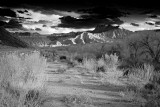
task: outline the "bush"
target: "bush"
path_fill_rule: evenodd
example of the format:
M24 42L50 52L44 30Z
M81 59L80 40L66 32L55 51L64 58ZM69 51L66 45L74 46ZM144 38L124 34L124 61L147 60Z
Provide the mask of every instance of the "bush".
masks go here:
M119 85L124 85L120 82L119 81L119 77L123 76L122 75L122 72L119 70L117 70L117 67L119 63L118 58L118 57L115 53L114 55L110 54L112 55L105 54L105 58L100 58L99 60L91 59L86 59L88 58L84 59L84 61L82 67L86 68L89 72L93 74L93 76L99 77L102 83L104 83L108 82L112 84Z
M142 107L159 107L160 103L159 104L160 98L160 85L158 83L158 79L160 76L158 72L156 72L153 65L146 64L145 63L143 67L136 68L132 68L132 71L130 75L129 76L128 80L129 86L135 87L131 89L134 94L135 95L139 95L134 99L137 99L141 97L144 101L143 103L144 103ZM130 94L131 91L130 90L128 94Z
M108 70L111 68L112 70L116 70L119 63L118 61L118 57L115 53L114 56L112 53L111 55L105 54L105 59Z
M155 76L154 71L154 67L152 65L144 64L144 66L142 67L136 68L132 68L132 71L129 76L129 80L131 80L131 83L137 87L141 88L145 86L144 85L148 83L153 80L154 74Z
M56 51L52 50L53 51L49 50L41 50L40 52L42 56L43 56L48 60L46 61L52 62L58 59L58 55Z
M23 91L23 92L19 89L20 90L16 89L13 89L13 86L12 88L10 87L9 86L10 92L5 90L0 90L0 95L1 93L0 100L0 107L40 107L44 104L45 100L46 99L42 93L39 93L41 92L37 90L33 90Z
M97 64L96 60L92 59L88 59L86 58L84 59L83 60L83 67L85 68L90 72L95 73L97 68Z
M11 84L13 86L17 87L17 86L24 89L30 88L32 89L36 88L40 88L43 87L44 80L46 79L44 75L45 75L45 70L47 66L46 59L43 57L41 57L39 52L38 51L34 51L31 53L23 54L21 53L19 54L16 52L9 54L5 54L1 56L0 57L0 68L1 78L0 76L1 81L0 81L2 85L2 82L7 82Z
M113 70L116 70L119 63L118 60L118 56L116 54L112 55L111 53L111 55L105 54L105 58L101 58L97 60L92 58L88 59L90 58L85 58L84 57L82 66L87 69L87 70L96 72L98 68L99 69L102 68L103 69L102 72L104 72L105 70L105 72Z
M25 97L31 89L32 90L36 90L38 91L33 91L32 94L37 93L38 93L43 90L44 92L44 84L46 79L45 74L45 70L47 66L46 60L45 58L41 56L39 51L32 51L24 53L20 52L9 52L11 53L6 52L0 53L0 97L0 106L3 107L29 107L23 103L27 100ZM33 106L28 106L31 107L38 107L37 103L41 102L40 99L41 98L39 94L36 94L37 99L35 99L32 102L35 105ZM28 104L31 104L31 101L30 103Z
M101 67L106 66L106 61L102 58L101 58L97 61L98 67Z

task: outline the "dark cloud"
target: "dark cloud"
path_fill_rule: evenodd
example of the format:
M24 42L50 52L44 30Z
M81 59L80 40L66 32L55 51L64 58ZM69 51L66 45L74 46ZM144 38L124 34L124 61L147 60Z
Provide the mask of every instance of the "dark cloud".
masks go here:
M81 15L80 19L77 19L70 16L67 16L60 18L61 22L62 23L57 26L62 27L79 28L89 28L97 26L95 25L104 24L118 24L118 25L123 23L124 22L120 20L119 17L124 16L128 13L126 13L122 12L115 8L106 7L102 6L99 6L97 7L85 9L80 9L74 12L76 12L83 13L87 15Z
M156 21L158 22L155 22L155 25L160 25L160 21Z
M37 31L41 31L41 29L39 28L34 29Z
M108 24L106 25L111 24L121 24L124 22L122 21L118 18L115 18L111 20L105 18L99 19L101 18L96 18L92 17L94 18L88 17L81 19L77 19L70 16L66 16L61 18L60 17L61 22L62 23L57 26L60 27L64 27L68 28L66 27L71 28L91 28L97 26L95 25L104 24Z
M67 11L65 10L70 10L82 8L90 6L94 6L90 4L92 4L92 2L88 3L88 1L86 0L74 1L76 0L44 0L46 1L38 0L13 0L9 3L5 2L8 0L3 0L1 1L0 2L0 6L12 7L16 8L19 7L17 8L22 8L33 9L39 11L39 9L54 9L63 10Z
M23 14L26 12L19 10L16 12Z
M29 9L30 9L34 12L40 12L43 14L47 15L52 14L56 14L60 16L65 16L60 18L61 24L57 25L51 27L54 28L58 27L71 28L77 28L75 29L82 28L92 28L102 24L107 25L117 24L118 25L125 23L120 18L120 17L124 17L129 14L129 13L128 13L124 11L129 11L131 14L135 12L142 14L142 18L144 14L146 18L150 19L154 19L158 20L158 13L157 15L154 8L147 8L150 7L154 7L156 3L150 3L145 1L145 4L134 1L121 1L113 0L109 1L105 0L94 0L96 1L90 0L46 0L42 1L38 0L12 0L12 3L7 0L0 0L0 7L2 5L6 7L4 8L0 8L0 18L1 24L1 25L5 25L6 27L13 28L22 28L22 24L20 23L29 24L41 24L44 26L42 27L50 26L53 22L47 21L45 19L35 22L35 20L26 20L31 18L23 18L25 17L32 17L32 11L31 14ZM126 20L132 25L142 27L137 24L138 23L133 23L129 22L129 19ZM18 7L18 10L16 10L12 11L9 7ZM5 17L9 19L1 20L3 16L8 16L10 17ZM154 25L154 24L155 23L146 22L146 24L150 25ZM138 11L136 10L140 7L143 11ZM159 26L160 26L159 22L158 21L155 25ZM17 15L16 17L16 13L20 13L20 17ZM138 20L139 16L138 16L134 18ZM39 31L42 29L33 29ZM75 18L76 14L79 18ZM131 11L132 7L136 8L133 8L133 11ZM5 23L9 21L10 19L9 23ZM71 12L72 13L67 13L67 12ZM122 7L126 7L125 9ZM33 19L37 17L35 15L35 17ZM22 14L24 14L24 17L23 16ZM57 9L57 14L56 12Z
M139 27L138 26L140 25L136 23L130 23L131 25Z
M33 18L28 18L20 17L16 17L20 20L28 19L32 19Z
M109 0L111 1L105 0L1 0L1 3L0 4L4 6L16 7L21 6L22 8L23 4L33 5L42 6L47 8L56 7L60 7L60 5L62 9L62 7L66 7L71 8L76 7L93 6L100 6L98 5L105 6L123 6L128 7L145 8L159 8L159 2L155 0L150 1L142 0L141 1L135 0L129 0L131 1L125 0Z
M150 14L154 12L154 9L145 9L147 10L143 10L140 14L146 14L144 15L149 14Z
M24 12L28 12L28 10L24 10Z
M154 14L152 15L150 15L149 18L157 18L158 16Z
M11 19L5 26L5 28L22 28L22 24L20 24L17 20L13 19Z
M108 26L101 24L103 25L97 25L96 28L91 32L95 33L99 33L104 32L111 30L118 29L120 27L118 26L106 25Z
M22 14L27 13L29 12L26 10L17 10L17 12Z
M159 9L160 10L160 8L158 9L149 9L143 10L141 9L142 12L139 14L146 15L147 15L149 19L150 18L157 18L160 13Z
M154 23L148 22L144 22L149 25L154 25Z
M43 25L43 27L47 27L47 25Z
M6 22L2 21L0 21L0 26L5 26L3 25L8 24Z
M0 16L0 21L6 21L10 19L10 18Z
M12 17L16 17L16 13L10 9L2 8L0 8L0 16L7 16Z
M104 7L93 7L95 8L86 9L82 9L78 10L78 12L89 13L90 15L89 16L87 15L80 16L83 18L94 17L98 19L111 18L115 18L123 16L126 14L128 14L123 12L122 12L117 9L118 8Z
M23 18L26 19L33 19L31 18Z

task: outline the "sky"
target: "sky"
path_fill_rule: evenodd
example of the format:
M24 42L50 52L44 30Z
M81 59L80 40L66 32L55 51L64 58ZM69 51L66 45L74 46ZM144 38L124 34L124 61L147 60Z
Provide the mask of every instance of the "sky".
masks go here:
M139 2L135 0L125 1L119 0L117 3L117 0L108 1L96 0L53 0L38 1L34 0L0 0L0 26L5 27L8 31L13 32L36 32L42 34L64 33L75 32L79 32L83 31L94 30L97 25L105 24L106 25L116 25L120 28L126 29L132 31L143 30L160 29L160 11L159 7L155 1L150 2L144 1Z

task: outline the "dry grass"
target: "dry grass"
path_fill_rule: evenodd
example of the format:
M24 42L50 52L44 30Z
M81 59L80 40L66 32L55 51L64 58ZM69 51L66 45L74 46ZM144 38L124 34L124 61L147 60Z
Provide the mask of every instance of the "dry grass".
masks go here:
M101 80L102 84L105 84L106 82L111 84L118 85L124 85L119 79L121 76L122 78L123 72L117 69L118 63L119 65L118 56L116 54L112 55L111 53L111 55L105 54L105 58L104 58L105 60L103 61L101 58L100 61L103 66L104 64L105 72L106 73L101 73L102 77L101 75ZM103 62L105 61L105 63Z
M0 107L39 107L39 105L42 100L41 99L42 97L39 92L44 91L44 84L46 79L45 76L45 70L47 66L46 60L44 57L40 56L40 52L38 51L31 51L33 52L25 53L13 52L7 53L9 52L0 53L0 78Z
M143 107L159 107L160 105L159 101L160 101L159 97L160 95L160 86L157 82L157 79L158 81L160 76L159 73L154 71L154 66L148 64L144 64L144 66L142 67L137 68L133 68L133 70L131 74L129 76L127 83L128 83L127 90L125 93L125 97L126 95L129 99L129 96L131 96L131 98L135 98L133 100L137 102L138 102L142 103ZM130 88L131 87L133 88Z
M118 58L119 57L115 54L113 55L112 53L111 55L105 54L105 59L107 67L107 68L111 68L112 70L116 70L119 63Z
M44 97L44 93L40 91L36 90L23 91L20 89L15 89L12 87L8 87L8 90L0 90L1 97L0 98L0 107L42 107L42 105L46 102L44 101L48 98L46 97Z
M82 66L88 70L86 71L89 71L91 73L96 73L97 65L97 63L95 59L91 59L85 58L84 60L83 58L83 62Z
M85 58L84 57L82 66L90 71L92 71L96 72L97 68L100 67L104 67L106 73L107 72L115 70L114 71L118 68L117 67L119 62L118 61L118 56L116 54L112 55L111 53L111 55L105 54L105 58L101 58L97 60L93 58Z
M100 58L97 62L98 66L97 64L98 67L102 67L106 66L106 61L102 58Z
M145 85L151 81L152 81L155 74L153 73L155 73L154 70L154 66L148 64L144 64L144 67L134 68L133 71L129 76L129 80L131 84L137 86L135 87L141 88L145 86L143 85Z
M102 83L105 84L107 82L111 83L112 84L119 85L123 85L119 80L119 76L120 78L123 74L123 72L117 69L118 63L119 65L118 56L116 54L112 55L109 55L105 54L105 58L101 58L97 60L93 59L89 59L85 58L83 62L82 67L86 68L88 71L89 72L93 74L93 76L99 77Z
M34 51L34 52L26 54L19 54L16 52L10 54L6 54L2 56L0 56L0 67L1 79L1 83L4 82L9 82L12 86L19 87L25 89L30 89L39 88L43 87L44 83L43 81L47 78L44 78L45 70L47 66L46 59L43 57L41 57L39 52L38 51Z

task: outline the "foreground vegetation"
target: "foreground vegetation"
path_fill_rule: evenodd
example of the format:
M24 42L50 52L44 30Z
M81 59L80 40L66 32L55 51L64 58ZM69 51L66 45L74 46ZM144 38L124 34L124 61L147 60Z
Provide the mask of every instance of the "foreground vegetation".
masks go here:
M46 79L44 73L47 66L46 59L40 55L40 52L36 51L24 52L26 53L15 51L17 52L1 52L0 55L0 101L0 106L3 107L38 107L42 104L44 99L44 95L43 95L45 91L44 86L45 85L44 80Z

